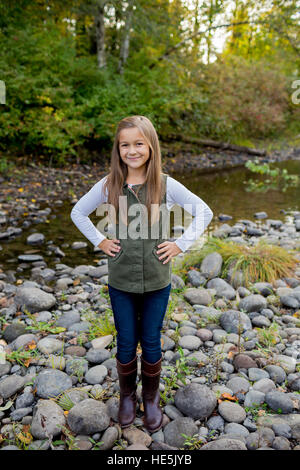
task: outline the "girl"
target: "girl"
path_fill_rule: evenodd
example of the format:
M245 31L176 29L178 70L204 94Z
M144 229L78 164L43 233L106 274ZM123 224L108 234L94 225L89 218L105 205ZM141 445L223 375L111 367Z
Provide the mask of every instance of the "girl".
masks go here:
M139 340L142 348L141 363L142 395L144 410L144 427L151 432L155 432L162 427L163 414L159 404L160 397L159 390L162 357L160 336L164 317L167 308L171 286L171 259L181 252L185 252L204 231L213 217L213 213L206 203L180 183L161 171L161 153L157 134L150 120L143 116L131 116L121 120L118 125L112 150L110 173L94 185L76 204L71 212L72 221L91 243L108 255L108 287L117 333L117 350L116 359L120 388L119 422L122 428L130 425L135 421L137 398L136 394L137 362L136 348ZM190 225L176 241L168 241L165 231L169 221L167 216L173 204L178 204L195 217ZM96 228L88 217L99 205L108 202L109 221L113 219L114 234L112 239L108 239ZM135 210L139 213L138 225L133 215Z

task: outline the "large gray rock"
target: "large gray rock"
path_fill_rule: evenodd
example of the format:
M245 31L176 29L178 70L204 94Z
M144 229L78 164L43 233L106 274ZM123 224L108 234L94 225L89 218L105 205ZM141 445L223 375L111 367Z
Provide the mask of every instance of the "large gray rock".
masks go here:
M193 383L188 385L177 390L174 398L176 407L184 414L195 419L202 419L210 416L214 409L217 404L217 400L215 394L207 386L195 383Z
M85 379L88 384L102 384L104 381L106 377L108 372L107 368L103 365L97 365L93 367L92 367L87 371L85 375Z
M14 374L4 378L0 381L0 395L3 399L7 399L8 398L17 392L24 387L25 382L25 378L15 374Z
M192 305L197 304L206 306L210 304L212 299L210 293L204 288L198 287L200 288L188 288L184 293L184 298Z
M203 259L200 268L201 273L204 273L208 275L208 279L211 279L217 277L221 272L222 265L223 261L222 257L218 252L214 252L209 254Z
M272 284L265 282L257 282L253 284L253 288L257 290L258 290L259 294L266 297L269 295L273 295L274 293L273 287Z
M74 310L70 310L62 314L57 320L55 324L58 326L63 327L68 329L72 324L80 322L80 315L78 311Z
M12 323L6 327L3 333L3 337L7 343L10 343L16 339L17 337L27 333L26 326L24 323L18 322L16 323Z
M224 401L219 404L218 411L223 418L228 422L241 423L246 419L246 413L245 411L239 404L226 401Z
M244 443L239 440L235 439L226 438L222 438L214 441L209 442L201 447L200 450L247 450L247 449Z
M272 392L268 392L265 396L265 401L271 409L278 413L288 414L293 412L294 407L291 398L289 398L286 394L286 393L278 391L270 391Z
M234 310L228 310L221 315L219 319L221 325L223 329L227 331L227 333L242 333L247 330L251 330L252 328L251 320L249 318L245 313Z
M296 368L296 359L293 357L288 356L284 355L275 355L274 359L279 365L287 374L294 373Z
M54 437L61 433L61 426L65 426L65 416L62 408L52 400L39 400L36 406L34 407L33 418L31 426L31 433L35 438L39 439L43 439L47 437L46 433Z
M236 292L231 285L224 280L220 278L216 278L209 281L208 282L206 287L210 289L215 289L217 297L225 297L226 299L233 300L236 298Z
M33 287L19 287L16 292L15 298L14 300L16 305L24 311L24 308L28 310L31 313L38 312L44 310L50 310L54 306L56 302L56 298L51 294L46 292L41 289Z
M255 311L260 312L262 309L267 308L267 301L262 295L258 294L250 294L250 295L242 299L239 303L239 309L248 312L253 312Z
M249 435L246 439L246 446L248 450L256 450L260 447L267 447L272 446L275 436L275 434L273 430L267 427L260 427L257 431L249 434Z
M251 390L246 394L244 402L244 407L250 407L264 403L265 399L265 394L262 392L255 390Z
M191 350L193 351L198 349L202 343L199 337L192 335L187 335L180 337L178 343L181 348Z
M37 347L42 353L47 354L51 354L57 352L61 352L63 349L64 343L61 341L55 338L51 337L44 337L37 343Z
M286 374L283 368L279 366L273 365L267 365L265 368L265 369L268 373L270 377L275 383L279 383L280 384L285 381L286 377Z
M36 344L37 340L37 337L34 335L30 333L26 334L24 334L19 336L11 343L10 347L12 347L15 351L21 348L23 348L30 343L35 342Z
M86 358L90 363L95 364L100 364L111 357L111 353L107 350L103 348L90 348L86 354Z
M238 393L244 393L249 391L250 385L249 381L243 377L232 377L227 383L226 385L233 393L235 395Z
M168 423L165 427L164 430L165 443L176 448L180 448L184 447L184 443L186 439L182 434L192 437L193 435L198 433L198 429L191 418L187 417L180 417Z
M73 407L69 412L67 417L67 421L69 426L71 430L77 434L90 435L95 433L100 432L108 428L110 422L110 418L105 404L96 400L92 399L87 399L82 401Z
M111 426L106 429L101 438L102 445L101 445L100 449L103 450L109 450L113 447L115 442L118 438L119 436L119 432L116 426Z
M65 373L59 370L53 369L46 369L39 373L35 380L34 384L36 388L36 393L38 397L45 398L56 397L62 392L72 388L72 379Z

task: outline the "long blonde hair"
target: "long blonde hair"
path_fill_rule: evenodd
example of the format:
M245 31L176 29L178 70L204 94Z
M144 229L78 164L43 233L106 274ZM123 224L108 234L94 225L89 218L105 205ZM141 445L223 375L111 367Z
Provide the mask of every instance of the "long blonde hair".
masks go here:
M115 214L119 214L119 196L124 196L123 191L123 185L126 180L128 172L128 168L121 158L119 151L119 135L122 130L135 127L141 132L150 148L150 155L146 165L146 175L145 184L147 184L146 205L148 216L148 224L151 216L151 204L156 204L160 205L164 194L166 190L165 185L162 184L161 177L162 170L161 165L161 152L158 137L155 129L152 123L146 116L134 115L122 119L118 124L114 140L111 156L110 172L107 176L103 189L107 192L108 197L107 200L108 204L114 206L115 210ZM152 218L152 222L158 221L159 216L159 208L154 205Z

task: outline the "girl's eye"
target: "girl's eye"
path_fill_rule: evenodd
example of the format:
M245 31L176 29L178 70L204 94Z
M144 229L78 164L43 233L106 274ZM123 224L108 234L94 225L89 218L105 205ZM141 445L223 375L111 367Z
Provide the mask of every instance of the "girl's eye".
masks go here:
M122 144L121 147L125 147L128 145L126 144ZM143 142L139 142L138 145L143 145Z

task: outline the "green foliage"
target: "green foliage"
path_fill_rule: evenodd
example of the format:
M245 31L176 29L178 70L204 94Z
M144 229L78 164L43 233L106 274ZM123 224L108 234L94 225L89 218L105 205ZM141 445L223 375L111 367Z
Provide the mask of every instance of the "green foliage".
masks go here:
M287 170L285 169L280 170L279 168L275 168L271 169L269 163L259 164L259 159L253 160L255 161L249 160L245 163L245 167L251 171L268 177L261 180L255 180L249 179L243 183L248 186L244 189L249 192L265 192L271 189L280 189L284 193L290 186L294 186L299 184L299 176L297 175L288 174Z
M71 399L66 392L63 392L62 394L55 398L56 403L60 406L63 410L68 411L75 405Z
M89 341L101 336L112 335L115 340L117 333L114 323L110 308L103 313L97 314L91 311L84 314L84 319L90 323L90 327L87 333Z
M12 170L16 167L15 166L13 162L9 161L8 160L6 157L2 157L0 160L0 175L3 176L9 175L11 171Z
M25 329L28 330L32 331L49 333L54 334L63 333L61 332L67 331L65 327L54 326L53 323L56 320L53 320L49 322L37 321L33 314L32 314L26 309L24 309L24 313L29 317L32 322L32 324L31 325L26 327Z
M23 350L22 347L16 350L9 353L6 353L6 360L10 361L11 362L15 362L22 366L24 366L29 361L33 358L39 357L36 349L32 350Z
M144 114L152 120L161 138L167 140L170 133L207 137L239 143L243 141L253 145L263 139L297 135L300 131L300 107L291 103L292 83L296 78L299 65L299 49L295 40L298 27L296 2L268 2L264 0L253 8L250 2L236 2L236 8L229 11L229 2L195 2L189 7L186 2L136 1L131 25L129 55L121 73L119 69L119 56L124 36L126 13L123 2L112 2L111 8L105 8L105 67L99 68L97 64L97 48L95 30L96 2L33 2L21 1L0 3L0 30L1 80L5 81L7 93L6 105L1 105L0 124L0 152L19 155L31 155L59 166L82 157L89 163L93 152L102 157L109 154L117 123L127 115ZM246 21L250 23L227 28L229 35L223 52L215 53L213 43L214 28L226 15L233 21ZM0 173L7 170L7 163L2 159ZM203 60L206 52L208 61ZM202 34L195 34L199 28Z
M199 450L203 444L204 439L198 436L200 435L196 434L193 436L189 436L183 433L181 433L181 437L182 435L185 439L184 446L185 446L190 450Z
M165 390L160 393L162 399L164 403L168 403L172 398L174 388L179 388L177 381L181 381L186 386L186 375L191 374L192 368L186 364L187 359L184 357L184 353L181 347L178 347L178 353L179 351L180 358L176 360L175 366L163 366L163 368L169 370L171 373L171 377L163 377L165 384ZM197 362L197 358L191 358L196 362Z

